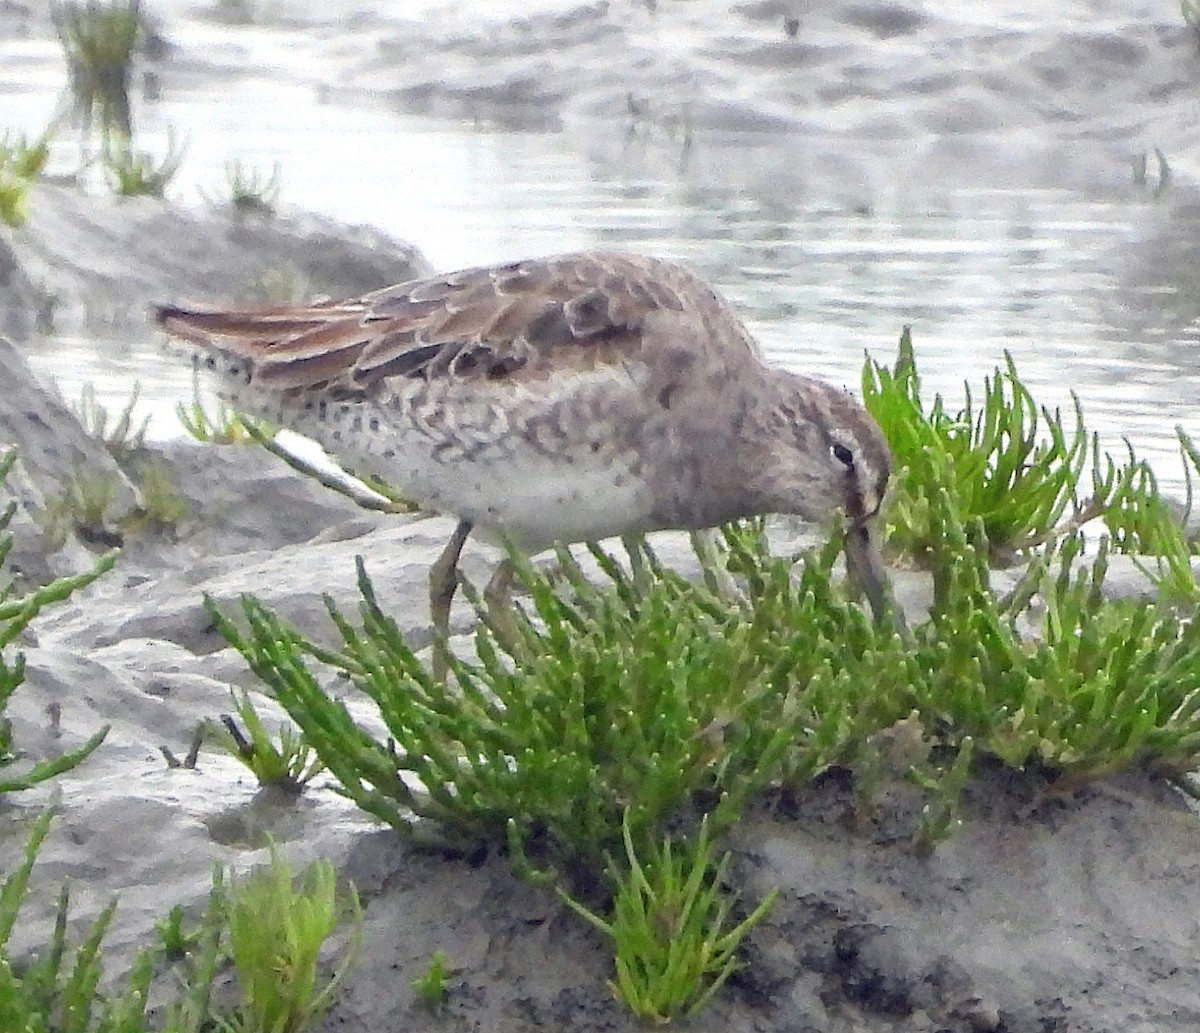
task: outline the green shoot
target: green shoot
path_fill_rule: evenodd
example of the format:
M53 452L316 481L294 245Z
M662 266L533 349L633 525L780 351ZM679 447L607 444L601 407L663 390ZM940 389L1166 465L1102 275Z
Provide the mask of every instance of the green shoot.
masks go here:
M22 596L16 595L14 582L0 583L0 773L20 759L20 753L14 745L11 722L2 716L9 699L24 680L25 667L23 654L5 656L3 650L21 634L45 607L64 600L111 569L116 560L117 553L109 552L98 560L92 570L79 575L59 578ZM101 744L109 729L105 725L80 746L63 754L38 761L22 774L7 774L0 776L0 794L28 789L75 767ZM15 502L0 512L0 565L12 546L12 537L7 528L15 512ZM10 451L0 457L0 486L16 461L16 451Z
M210 413L202 397L198 377L193 377L193 398L188 406L181 402L176 405L176 413L180 423L190 436L201 443L224 444L247 444L253 441L246 428L248 418L219 403L215 413ZM264 435L273 438L276 430L272 428L263 430Z
M114 192L120 196L147 196L162 198L166 188L178 172L186 153L186 148L177 144L173 133L169 133L167 153L159 160L147 152L134 150L130 136L118 136L115 143L109 141L102 154L102 162Z
M113 547L123 545L123 536L114 521L112 512L121 482L119 474L113 469L96 473L78 473L70 477L59 495L49 498L39 516L42 534L47 547L52 550L60 548L73 533L87 543Z
M881 427L893 451L895 472L886 519L889 546L926 564L936 533L928 512L931 496L943 484L956 502L962 522L980 518L995 558L1003 561L1020 551L1027 551L1101 513L1108 500L1099 496L1082 502L1077 491L1090 444L1077 402L1073 429L1068 430L1058 412L1040 411L1049 438L1039 440L1039 409L1020 380L1010 356L1005 367L984 383L983 403L976 410L969 389L963 410L948 414L939 395L928 413L924 410L910 333L905 327L893 371L868 360L863 373L864 402ZM1059 522L1069 516L1064 528Z
M145 529L170 531L176 528L188 513L188 504L176 486L169 467L161 461L151 461L140 464L138 482L139 505L137 511L125 520L125 526L131 530Z
M609 873L616 890L611 919L603 919L560 890L564 902L613 941L617 977L609 984L614 993L640 1019L663 1024L681 1015L690 1016L702 1009L736 969L738 949L749 930L766 916L777 895L773 890L745 919L730 928L729 917L732 903L724 887L729 859L728 853L714 867L706 820L693 843L678 846L667 836L645 862L637 854L627 820L623 826L626 867L610 863Z
M184 931L184 912L182 906L174 905L166 918L156 923L155 927L162 951L168 960L177 961L185 957L200 945L202 934L200 929Z
M0 888L0 951L6 950L9 937L15 924L20 908L27 895L29 879L39 851L48 833L55 814L53 809L48 809L39 816L31 827L21 861L16 870L9 874Z
M967 735L961 741L952 762L943 770L923 770L915 766L911 771L912 778L929 793L929 801L924 808L914 842L915 852L920 856L927 856L962 824L960 813L960 802L970 774L975 742Z
M27 198L33 186L42 174L49 156L49 149L54 129L53 125L45 131L41 137L31 141L26 136L6 133L0 139L0 222L12 227L18 227L24 224L28 215Z
M42 175L49 157L49 152L55 128L52 124L40 137L32 140L25 135L6 132L0 139L0 170L18 179L35 181Z
M258 169L246 167L238 158L225 163L225 176L229 200L234 209L240 212L269 215L274 213L281 191L281 172L279 162L275 163L270 174L264 174Z
M32 185L30 181L16 178L0 169L0 222L11 227L21 227L28 217L27 206L27 198Z
M10 777L0 778L0 794L26 790L75 768L103 742L111 727L105 724L80 746L57 756L39 761L23 774ZM20 758L18 754L10 753L11 725L7 718L0 722L0 740L7 755L0 759L0 765L6 765ZM0 673L0 696L6 700L12 691L3 684L4 678Z
M231 690L234 706L245 732L231 715L222 714L220 725L210 725L210 731L224 751L243 763L263 786L274 787L290 793L300 793L311 779L324 770L324 765L305 741L304 736L288 723L280 724L278 745L273 740L259 717L248 693Z
M450 974L445 953L439 950L432 955L428 968L423 975L412 980L412 986L419 1000L434 1014L439 1014L449 997L449 991L447 981Z
M221 1021L226 1033L304 1033L324 1012L355 958L360 944L362 915L352 886L346 904L338 903L334 867L326 860L314 861L296 882L286 862L272 846L270 865L242 880L230 880L228 906L230 948L241 991L241 1007L234 1019ZM322 945L337 928L347 910L353 925L353 936L329 982L319 989L317 965Z
M96 399L94 385L87 383L83 387L79 404L73 407L73 411L86 432L91 436L103 442L111 455L120 463L125 461L144 447L144 440L150 418L146 415L136 427L132 412L137 404L140 394L140 385L135 384L130 394L130 398L110 427L110 414L107 408Z
M104 140L113 134L128 139L133 131L129 95L133 56L141 33L140 0L111 0L106 4L96 0L57 2L52 0L50 8L55 27L68 64L71 91L77 117L86 129L98 123Z
M218 861L214 866L208 904L195 934L183 934L174 908L166 923L170 929L168 936L162 936L163 922L158 926L164 948L174 947L183 951L182 958L187 964L186 970L187 978L174 999L167 1007L162 1033L213 1033L220 1021L213 1014L211 1001L213 984L221 964L226 960L221 941L227 925L227 895L223 867ZM132 1026L128 1033L143 1033L139 1027Z
M18 969L8 957L8 940L28 891L29 879L39 850L47 835L55 812L48 809L33 823L20 866L8 876L0 890L0 1029L25 1031L62 1030L66 1033L86 1033L90 1030L140 1033L150 975L148 958L140 957L134 966L126 993L118 1003L106 1002L98 989L101 973L101 944L117 907L115 901L109 903L86 930L79 944L68 949L69 888L64 884L59 895L55 919L48 947ZM50 1025L51 1019L62 1016L62 1025ZM118 1017L125 1025L113 1024Z

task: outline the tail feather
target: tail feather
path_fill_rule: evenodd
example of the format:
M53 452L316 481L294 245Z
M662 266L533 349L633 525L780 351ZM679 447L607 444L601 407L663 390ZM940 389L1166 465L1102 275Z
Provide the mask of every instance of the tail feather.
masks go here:
M252 382L272 392L327 385L346 377L372 336L363 326L361 312L352 307L313 306L301 308L218 311L195 309L166 304L154 306L153 321L172 337L191 345L195 360L223 377L233 376L246 385Z
M320 308L242 311L190 309L174 305L164 304L154 306L154 322L169 333L181 336L196 334L234 338L275 339L286 339L326 325L330 322L330 312Z

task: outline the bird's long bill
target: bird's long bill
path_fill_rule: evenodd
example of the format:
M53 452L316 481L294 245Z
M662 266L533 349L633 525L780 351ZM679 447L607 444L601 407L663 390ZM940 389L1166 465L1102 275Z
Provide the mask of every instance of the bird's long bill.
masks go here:
M910 636L903 614L894 603L890 585L879 548L866 522L855 522L846 528L845 549L848 574L852 582L865 594L877 623L885 620L885 614L891 613L897 629L906 641Z

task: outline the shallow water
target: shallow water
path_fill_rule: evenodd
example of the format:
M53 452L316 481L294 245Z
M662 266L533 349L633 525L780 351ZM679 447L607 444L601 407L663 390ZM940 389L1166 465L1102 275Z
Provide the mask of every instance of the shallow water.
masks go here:
M821 136L809 158L798 140L760 132L701 131L667 121L611 119L581 137L578 124L537 132L399 113L380 96L333 94L327 104L287 66L287 39L313 37L302 28L237 35L238 47L220 56L243 74L206 75L196 87L171 91L139 113L139 146L161 154L172 126L189 147L175 195L188 202L221 192L229 158L266 171L279 163L284 203L375 226L416 243L441 269L591 246L625 247L690 261L737 301L774 361L856 387L864 353L890 361L902 325L911 324L927 391L960 401L965 380L975 388L1009 350L1036 399L1050 407L1069 406L1073 390L1108 449L1120 450L1126 437L1174 488L1181 476L1173 429L1178 423L1200 436L1200 320L1189 240L1200 240L1200 206L1188 201L1192 186L1180 175L1157 195L1154 160L1146 184L1135 184L1131 169L1112 164L1060 187L1046 174L997 175L992 157L969 175L941 160L925 168L898 146ZM48 339L32 350L31 360L72 399L91 381L101 401L119 408L137 381L155 438L178 434L173 405L190 394L190 371L161 354L148 331L106 340ZM5 124L36 132L57 104L53 51L29 44L21 90L6 82ZM838 152L878 151L841 176ZM998 32L1028 15L1013 8L990 28ZM196 30L219 42L233 30L212 26Z

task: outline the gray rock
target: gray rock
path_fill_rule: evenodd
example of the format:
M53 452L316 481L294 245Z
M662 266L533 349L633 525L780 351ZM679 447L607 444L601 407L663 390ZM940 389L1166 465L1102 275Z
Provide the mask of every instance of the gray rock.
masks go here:
M20 231L0 236L0 311L8 311L9 332L26 337L35 325L43 332L90 332L101 326L111 331L143 326L152 303L171 301L214 302L279 300L320 295L347 295L409 279L430 270L417 249L363 226L350 232L326 219L306 214L263 217L214 208L187 209L150 197L93 196L73 187L41 183L30 194L28 223Z
M0 448L16 447L27 480L24 492L18 486L8 488L9 492L18 491L23 508L44 510L46 503L67 491L73 480L108 481L111 487L111 502L106 512L106 522L114 525L137 508L137 495L135 490L102 441L88 434L76 416L56 394L42 386L12 342L0 336L0 381L5 387L0 394Z

